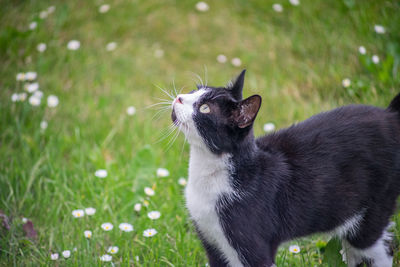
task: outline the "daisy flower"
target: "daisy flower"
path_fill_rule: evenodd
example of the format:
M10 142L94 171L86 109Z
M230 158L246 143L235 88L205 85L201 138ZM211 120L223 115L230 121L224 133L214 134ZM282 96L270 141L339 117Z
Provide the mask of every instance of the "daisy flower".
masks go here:
M40 128L43 130L47 129L48 125L47 121L41 121L40 124Z
M59 258L59 254L57 253L52 253L50 256L51 260L57 260Z
M185 178L181 177L180 179L179 177L178 184L182 186L186 186L187 182L187 180Z
M126 111L126 113L130 116L134 115L136 112L136 108L133 106L129 106Z
M57 96L53 95L49 95L47 99L47 103L48 107L52 108L56 107L59 103L59 100Z
M85 213L90 216L95 214L96 210L95 208L90 207L85 209Z
M111 51L115 50L117 46L116 42L111 42L106 45L106 49L107 51Z
M43 10L45 11L41 11L39 15L40 18L43 19L47 18L48 14L47 10Z
M16 76L16 80L19 81L24 81L25 79L25 73L18 73Z
M27 92L32 93L39 89L39 85L36 81L35 83L31 83L25 84L25 86L24 87Z
M144 237L151 237L157 234L157 231L154 229L148 229L144 231L143 234Z
M344 88L348 88L351 84L351 80L348 78L346 78L342 80L342 84Z
M153 189L148 187L145 187L144 190L145 194L149 196L154 196L155 193Z
M38 97L34 95L33 95L29 97L29 103L33 106L39 106L41 102L41 99Z
M95 175L95 176L99 178L103 178L107 177L108 174L106 170L104 169L98 169L100 170L96 170Z
M62 252L63 257L65 258L69 258L71 255L71 251L70 250L66 250Z
M157 176L160 177L166 177L170 175L168 174L170 174L168 170L164 168L158 168L156 174L157 172Z
M50 8L49 6L47 10L48 14L49 14L53 13L55 10L56 9L55 6L50 6Z
M130 232L133 231L133 226L131 224L127 223L122 223L119 225L119 229L126 232Z
M29 25L29 29L31 30L34 30L37 26L37 22L33 21L35 22L31 22Z
M265 125L264 123L263 130L266 132L271 132L275 130L275 125L272 123L266 123Z
M37 46L37 50L42 53L43 52L46 50L47 46L45 43L39 43Z
M142 206L140 203L136 203L134 206L134 210L138 212L141 210Z
M360 46L358 49L359 53L363 55L367 54L366 53L366 48L364 46Z
M13 102L17 102L19 99L19 94L15 93L14 92L11 96L11 101Z
M227 61L227 57L225 55L221 54L219 55L218 55L216 59L218 60L216 61L222 64L226 63Z
M154 52L154 57L158 58L162 58L164 55L164 50L162 49L156 49Z
M25 73L25 79L29 81L32 81L36 79L37 77L37 73L32 71Z
M292 5L297 6L301 3L300 2L299 0L289 0L289 1Z
M283 8L281 4L273 4L273 6L272 7L275 12L279 12L279 13L283 11Z
M33 95L33 96L37 97L41 99L43 96L43 92L39 90L38 90L34 92Z
M384 34L386 30L385 29L382 25L374 25L374 29L376 33L380 34Z
M112 260L112 256L107 254L103 255L100 257L100 259L101 261L106 262L110 262Z
M373 55L372 58L372 60L374 64L378 64L380 60L378 56L377 55Z
M196 7L197 10L201 12L205 12L209 10L209 5L205 2L201 1L197 3L195 7Z
M72 40L70 41L69 41L67 45L67 49L72 50L78 50L80 47L80 42L77 40Z
M119 250L120 249L116 246L110 246L107 251L108 253L112 254L116 254Z
M160 218L161 214L159 211L152 211L148 213L148 217L152 220L155 220Z
M106 231L109 231L113 229L113 225L112 224L107 222L108 223L103 223L101 226L102 229Z
M18 101L25 101L27 97L27 93L23 92L23 93L18 94Z
M241 65L242 63L240 58L235 57L235 59L234 57L231 61L231 64L236 67L242 66Z
M75 218L79 218L83 217L85 213L84 212L82 209L76 209L78 210L74 210L73 209L72 214Z
M109 11L110 7L110 5L106 4L104 4L99 7L99 12L101 13L105 13Z
M84 236L87 238L91 238L92 236L92 231L88 230L84 231Z
M300 252L300 247L297 245L291 245L290 247L289 245L289 250L291 253L295 253L296 254Z
M28 219L24 217L23 216L22 221L24 224L28 222Z

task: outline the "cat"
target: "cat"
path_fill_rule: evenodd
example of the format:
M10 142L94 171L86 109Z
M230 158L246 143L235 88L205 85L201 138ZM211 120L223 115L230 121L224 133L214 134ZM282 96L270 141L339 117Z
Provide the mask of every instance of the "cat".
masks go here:
M185 190L186 204L195 228L208 256L210 266L229 266L233 267L248 266L275 266L275 255L280 244L291 239L322 232L335 233L341 238L347 265L353 267L365 261L375 267L392 266L393 258L391 243L392 236L388 229L400 190L400 94L395 97L387 109L363 105L349 105L315 115L304 121L287 128L256 138L253 133L253 124L261 105L261 97L257 94L242 100L245 70L227 87L198 86L197 90L187 94L179 94L172 103L172 121L185 135L190 146L190 155L187 186Z

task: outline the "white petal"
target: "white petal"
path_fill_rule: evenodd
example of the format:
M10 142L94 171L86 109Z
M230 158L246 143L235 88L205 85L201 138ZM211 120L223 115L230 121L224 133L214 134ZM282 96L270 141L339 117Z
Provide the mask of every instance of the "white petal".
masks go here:
M196 9L201 12L205 12L209 10L209 6L206 2L200 1L202 2L198 2L196 5Z

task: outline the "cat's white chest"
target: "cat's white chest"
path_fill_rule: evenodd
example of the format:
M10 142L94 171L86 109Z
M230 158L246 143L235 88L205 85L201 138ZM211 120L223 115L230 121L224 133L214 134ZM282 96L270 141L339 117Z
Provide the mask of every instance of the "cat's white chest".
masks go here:
M208 243L218 248L229 262L231 266L242 266L237 253L229 243L224 234L216 211L216 205L219 198L222 194L233 195L234 192L229 182L229 155L217 156L207 151L201 149L191 148L189 167L189 177L188 184L185 191L186 201L187 207L192 218L195 222L199 230Z

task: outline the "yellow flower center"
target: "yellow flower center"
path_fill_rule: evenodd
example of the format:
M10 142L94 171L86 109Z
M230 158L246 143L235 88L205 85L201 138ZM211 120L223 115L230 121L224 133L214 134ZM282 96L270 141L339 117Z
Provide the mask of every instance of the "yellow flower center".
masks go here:
M109 229L109 226L105 226L105 229Z

